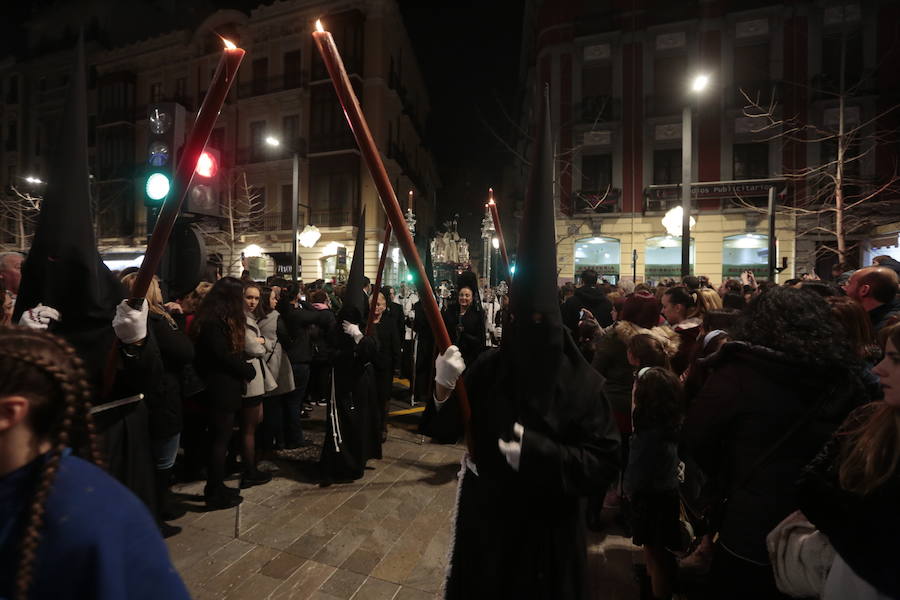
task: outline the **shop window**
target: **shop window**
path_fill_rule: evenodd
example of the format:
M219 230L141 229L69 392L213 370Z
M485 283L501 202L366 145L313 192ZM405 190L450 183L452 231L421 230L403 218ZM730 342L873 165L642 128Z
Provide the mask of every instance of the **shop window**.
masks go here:
M674 236L667 235L648 238L646 242L645 261L645 279L651 281L659 281L667 279L681 279L681 264L682 238ZM690 260L691 270L693 273L696 257L695 240L692 238L690 242Z
M574 246L574 275L576 280L580 280L580 273L589 268L596 271L599 277L613 284L617 283L620 275L621 245L618 239L608 237L596 236L576 240Z
M757 280L767 279L768 269L768 236L754 233L743 234L725 237L723 243L722 275L724 279L739 279L742 272L751 269Z

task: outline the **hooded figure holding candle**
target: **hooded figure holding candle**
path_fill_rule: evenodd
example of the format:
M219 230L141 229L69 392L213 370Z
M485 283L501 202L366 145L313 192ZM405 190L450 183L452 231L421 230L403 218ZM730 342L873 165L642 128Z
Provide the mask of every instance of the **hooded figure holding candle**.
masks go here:
M465 382L471 404L470 440L475 456L467 456L461 473L453 546L445 589L446 598L541 598L572 599L585 597L586 543L582 518L586 497L605 487L617 477L619 439L609 405L603 393L603 379L583 358L561 318L557 294L552 154L547 92L538 131L535 157L520 234L519 259L511 293L510 314L500 349L488 349L465 371ZM457 350L452 346L436 363L439 401L462 368Z
M378 349L376 336L365 336L365 297L363 292L365 231L365 209L360 218L355 247L342 306L337 315L337 325L329 334L330 361L332 369L331 385L327 410L325 437L319 464L321 485L353 481L363 476L367 460L381 457L381 439L380 416L372 364Z

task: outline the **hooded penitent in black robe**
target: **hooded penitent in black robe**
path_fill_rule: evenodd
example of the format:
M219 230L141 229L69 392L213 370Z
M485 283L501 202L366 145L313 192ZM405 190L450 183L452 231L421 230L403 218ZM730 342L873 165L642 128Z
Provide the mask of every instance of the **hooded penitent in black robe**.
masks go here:
M453 545L445 591L447 598L573 599L586 597L585 577L586 549L583 519L585 498L613 482L618 469L618 433L603 391L603 379L584 359L561 320L556 289L556 262L549 120L546 116L538 132L537 151L519 237L519 259L510 297L511 324L505 329L501 349L484 352L464 374L472 413L469 428L474 456L468 456L461 474ZM499 439L513 440L514 423L524 426L519 469L514 471L498 448Z
M142 346L113 351L116 340L111 324L116 306L125 296L124 289L101 260L94 235L87 150L86 72L83 45L79 39L60 130L50 147L46 189L32 246L22 268L22 279L14 316L16 323L23 312L41 303L59 310L62 320L50 324L50 331L66 339L82 358L92 388L95 410L116 400L144 392L161 381L163 367L158 349L151 332ZM150 451L147 409L143 400L99 412L94 417L100 444L107 459L107 470L154 510L154 467Z
M363 210L358 228L355 248L345 293L345 300L337 316L337 322L329 337L329 346L331 350L332 384L328 402L325 438L319 465L322 484L351 481L362 477L368 459L381 459L381 422L372 364L378 348L377 337L365 336L358 344L342 330L342 323L347 320L365 330L363 282L365 231L365 210Z

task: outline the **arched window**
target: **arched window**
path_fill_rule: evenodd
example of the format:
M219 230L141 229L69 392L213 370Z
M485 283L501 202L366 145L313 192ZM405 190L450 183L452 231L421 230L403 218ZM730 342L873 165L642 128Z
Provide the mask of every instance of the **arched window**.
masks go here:
M611 283L617 283L620 273L620 241L614 238L601 236L594 236L576 240L574 247L574 275L577 281L580 277L580 273L587 269L592 269L597 272L598 276L605 279Z
M667 235L651 237L646 240L645 267L645 279L656 281L668 278L681 278L681 263L682 241L681 237ZM690 263L692 273L695 262L695 241L692 237L690 241Z
M752 270L757 280L768 278L769 242L767 235L752 233L743 234L725 237L723 243L722 277L726 279L739 279L742 272L748 269Z

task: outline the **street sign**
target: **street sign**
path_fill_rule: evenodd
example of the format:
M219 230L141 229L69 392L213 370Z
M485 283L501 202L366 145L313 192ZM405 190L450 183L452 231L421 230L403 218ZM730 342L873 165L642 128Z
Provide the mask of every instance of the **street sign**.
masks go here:
M774 186L779 194L788 186L786 180L782 178L773 178L771 179L723 181L717 182L700 182L691 184L691 196L695 199L712 199L732 197L763 197L767 196L769 188ZM645 196L652 200L678 200L681 196L681 184L673 184L669 185L650 185L645 190Z

